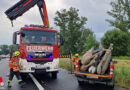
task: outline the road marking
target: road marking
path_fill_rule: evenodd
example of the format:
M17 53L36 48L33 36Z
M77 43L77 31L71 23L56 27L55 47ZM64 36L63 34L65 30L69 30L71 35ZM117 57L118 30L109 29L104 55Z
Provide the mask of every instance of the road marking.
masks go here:
M36 79L33 75L29 73L29 75L32 79L34 83L35 83L39 90L45 90L42 86Z

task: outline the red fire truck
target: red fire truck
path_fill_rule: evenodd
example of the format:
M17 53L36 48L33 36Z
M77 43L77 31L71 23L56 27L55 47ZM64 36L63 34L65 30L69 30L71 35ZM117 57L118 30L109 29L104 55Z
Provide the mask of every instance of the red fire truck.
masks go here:
M44 0L20 0L20 1L6 11L5 13L7 16L11 21L22 15L31 8L35 5L37 5L39 8L40 14L42 18L43 22L44 25L26 25L16 32L14 32L13 37L13 44L17 44L17 41L18 37L16 36L19 36L19 49L21 53L20 60L20 71L22 76L26 77L27 72L28 73L43 72L51 73L53 78L56 78L59 66L59 51L58 47L63 44L63 38L60 34L58 37L58 34L57 30L50 28L49 25L47 12L45 2ZM58 38L60 35L60 39L58 41Z

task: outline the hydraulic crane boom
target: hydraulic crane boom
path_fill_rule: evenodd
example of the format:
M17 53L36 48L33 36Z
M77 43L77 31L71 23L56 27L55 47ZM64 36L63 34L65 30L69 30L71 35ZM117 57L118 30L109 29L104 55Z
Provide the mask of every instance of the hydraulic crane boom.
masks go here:
M48 15L47 12L46 5L44 0L21 0L18 2L13 6L7 10L6 9L5 13L10 20L12 21L20 16L22 16L24 13L37 4L37 5L39 9L40 13L43 23L44 26L48 26L49 27Z

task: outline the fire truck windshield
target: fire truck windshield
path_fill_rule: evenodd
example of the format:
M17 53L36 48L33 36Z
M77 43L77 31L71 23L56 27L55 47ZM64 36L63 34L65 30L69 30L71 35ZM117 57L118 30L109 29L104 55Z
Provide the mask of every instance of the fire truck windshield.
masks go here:
M57 43L57 36L56 32L52 31L48 31L38 30L23 30L21 34L22 43L25 44L32 44L47 45L56 45Z

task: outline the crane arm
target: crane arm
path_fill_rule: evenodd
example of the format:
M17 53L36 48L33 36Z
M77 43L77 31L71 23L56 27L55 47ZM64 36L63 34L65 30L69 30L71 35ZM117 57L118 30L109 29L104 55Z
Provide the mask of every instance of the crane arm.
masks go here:
M39 6L40 15L41 15L44 26L48 26L49 27L48 15L47 12L46 5L44 0L21 0L18 2L10 8L9 9L5 11L5 13L10 20L12 21L19 17L20 16L21 16L31 8L37 4L38 8Z

